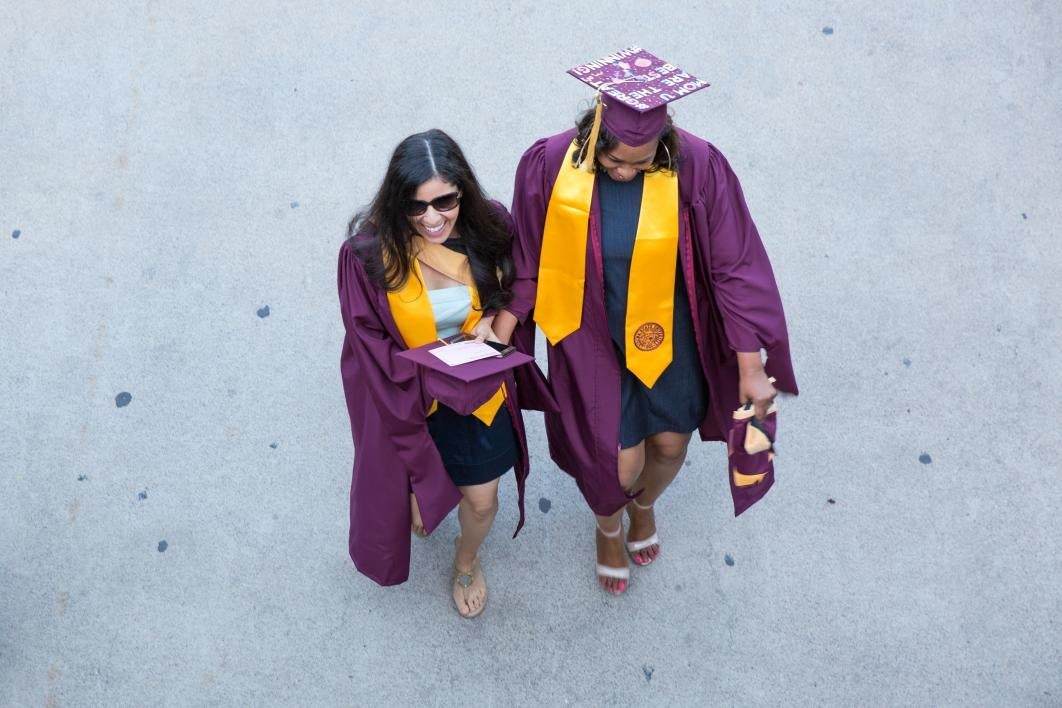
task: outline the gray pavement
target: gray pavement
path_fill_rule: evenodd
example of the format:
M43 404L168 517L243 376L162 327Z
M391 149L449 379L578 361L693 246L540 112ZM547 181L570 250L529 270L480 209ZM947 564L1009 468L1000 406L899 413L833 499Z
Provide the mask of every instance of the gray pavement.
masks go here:
M1058 475L1061 323L1062 8L1056 2L644 3L606 11L612 3L92 3L0 1L0 706L699 705L1062 706L1062 483ZM589 97L566 67L638 43L714 84L675 106L678 123L718 144L734 165L772 257L786 304L803 396L783 402L778 486L746 516L731 518L721 445L700 443L658 511L664 554L617 599L594 584L592 522L572 482L548 460L540 415L528 415L534 454L526 531L510 541L516 515L511 480L503 484L502 510L483 555L492 595L486 613L473 623L457 617L447 599L453 519L415 548L410 582L385 589L356 574L345 553L351 444L337 368L341 334L335 291L335 257L347 218L372 195L392 147L405 135L437 125L455 135L493 196L509 202L517 157L535 138L567 127Z

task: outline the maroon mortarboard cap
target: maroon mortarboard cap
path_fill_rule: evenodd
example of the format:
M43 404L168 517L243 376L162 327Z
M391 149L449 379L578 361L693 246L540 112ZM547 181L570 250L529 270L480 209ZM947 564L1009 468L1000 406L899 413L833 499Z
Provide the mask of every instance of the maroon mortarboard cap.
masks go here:
M640 146L653 141L661 135L666 124L668 103L710 85L638 47L630 47L585 64L568 69L568 73L599 91L601 98L601 121L609 132L625 145Z
M735 516L740 515L765 495L775 481L774 458L774 443L777 432L777 407L772 403L764 420L760 421L755 418L753 408L750 402L733 413L732 426L728 433L728 452L730 472L730 484Z
M454 386L466 385L535 360L534 358L516 350L503 357L492 357L452 366L430 353L431 350L446 343L437 341L415 348L397 352L397 356L407 359L425 367L445 374ZM488 392L491 396L496 392L496 387ZM484 400L474 406L479 406Z

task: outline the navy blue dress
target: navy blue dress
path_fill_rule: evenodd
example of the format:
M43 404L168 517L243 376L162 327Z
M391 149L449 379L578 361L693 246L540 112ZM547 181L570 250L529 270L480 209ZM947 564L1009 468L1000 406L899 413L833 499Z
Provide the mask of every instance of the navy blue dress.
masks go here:
M597 183L601 220L602 256L605 286L605 299L610 331L621 370L621 419L620 442L622 448L633 447L650 435L661 432L688 433L697 429L706 414L708 402L707 386L700 368L689 302L680 263L676 261L674 316L673 359L650 390L628 370L625 363L625 320L628 284L644 181L642 173L629 182L615 182L603 171L599 171Z

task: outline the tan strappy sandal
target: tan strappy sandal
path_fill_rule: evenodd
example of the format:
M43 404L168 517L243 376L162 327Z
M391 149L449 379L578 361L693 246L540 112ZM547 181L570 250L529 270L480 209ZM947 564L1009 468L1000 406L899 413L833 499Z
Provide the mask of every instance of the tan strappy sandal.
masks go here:
M472 567L466 571L457 568L456 563L453 568L453 584L462 587L462 594L467 598L467 592L475 580L475 576L477 572L483 577L479 554L477 552ZM487 596L485 578L484 579L484 593L482 601L479 608L467 614L462 613L457 603L456 599L452 599L455 609L460 616L467 619L472 619L479 616L484 610L487 603ZM455 549L459 542L460 537L455 539Z

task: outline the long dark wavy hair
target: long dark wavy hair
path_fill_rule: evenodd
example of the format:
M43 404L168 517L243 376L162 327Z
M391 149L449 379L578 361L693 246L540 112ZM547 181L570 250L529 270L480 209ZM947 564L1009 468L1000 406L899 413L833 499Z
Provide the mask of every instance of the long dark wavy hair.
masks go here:
M489 201L457 143L442 130L434 129L404 138L394 150L381 185L371 203L352 218L348 226L347 237L373 283L389 292L400 288L412 274L412 239L415 234L406 210L421 185L435 177L456 186L462 195L455 230L460 240L448 239L447 245L467 254L482 310L496 310L508 304L512 296L513 265L511 255L511 235L500 209ZM368 233L372 238L354 237Z
M683 159L680 146L681 141L673 123L672 117L668 114L663 132L658 139L656 153L649 171L653 172L665 169L677 171L681 165ZM582 154L584 144L588 139L591 131L596 109L590 108L579 117L576 123L577 132L576 141L578 147L572 154L573 162L577 162ZM595 147L595 169L602 169L597 156L616 147L620 141L610 133L602 121Z

